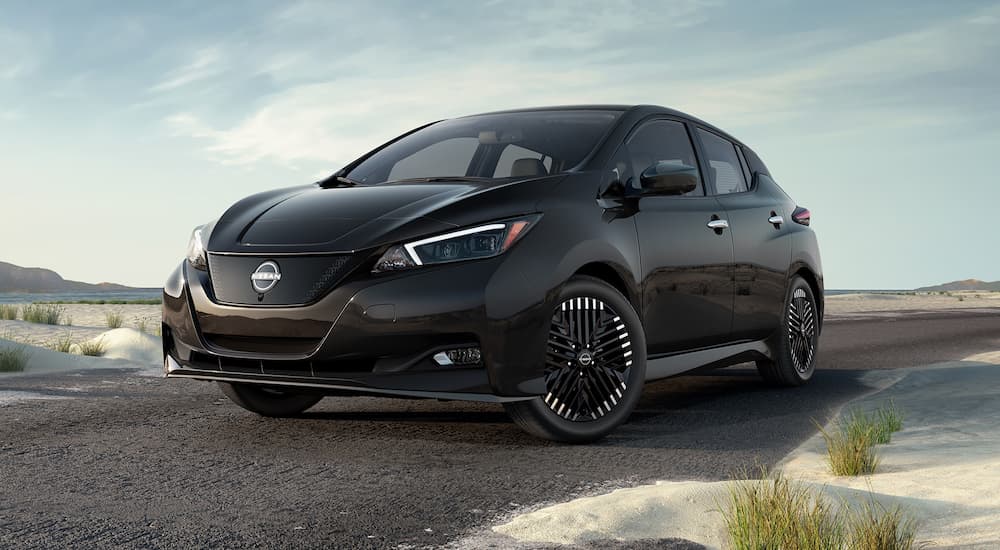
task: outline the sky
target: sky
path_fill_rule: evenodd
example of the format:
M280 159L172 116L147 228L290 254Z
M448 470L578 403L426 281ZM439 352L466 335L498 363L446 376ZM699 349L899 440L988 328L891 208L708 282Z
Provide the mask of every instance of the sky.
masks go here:
M0 261L54 269L68 279L158 287L183 256L191 228L218 217L233 202L254 192L315 181L389 138L431 120L508 108L579 103L658 104L689 112L730 132L758 151L783 189L813 213L813 225L820 238L827 288L901 289L965 278L1000 280L997 221L1000 205L1000 2L936 1L835 2L690 0L663 1L315 2L157 2L79 1L27 2L0 0Z

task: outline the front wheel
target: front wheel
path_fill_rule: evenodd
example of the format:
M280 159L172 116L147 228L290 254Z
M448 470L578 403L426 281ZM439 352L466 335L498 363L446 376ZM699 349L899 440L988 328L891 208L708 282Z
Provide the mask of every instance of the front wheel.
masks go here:
M225 395L236 404L245 409L263 416L274 417L282 417L293 416L303 412L317 403L322 399L322 395L291 393L274 389L247 384L219 382L220 388Z
M783 318L774 352L775 357L771 360L757 361L758 371L767 382L779 386L800 386L809 381L814 373L818 344L820 320L816 300L811 288L805 280L797 276L790 281Z
M579 276L570 280L564 287L551 317L545 359L546 396L531 400L507 403L503 406L516 424L531 434L550 440L577 443L597 441L626 421L638 402L645 381L646 349L643 327L631 304L615 288L596 278Z

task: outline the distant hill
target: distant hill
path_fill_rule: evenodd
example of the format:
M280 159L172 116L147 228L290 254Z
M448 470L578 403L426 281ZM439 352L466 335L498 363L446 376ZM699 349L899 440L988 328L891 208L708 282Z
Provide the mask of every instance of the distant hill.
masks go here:
M940 285L924 287L916 289L916 291L925 292L954 291L961 291L965 290L976 291L1000 291L1000 281L992 282L987 282L975 279L969 279L945 283Z
M0 293L47 293L70 292L108 292L137 290L136 288L117 284L103 282L95 284L66 280L57 273L49 269L37 268L26 268L0 261Z

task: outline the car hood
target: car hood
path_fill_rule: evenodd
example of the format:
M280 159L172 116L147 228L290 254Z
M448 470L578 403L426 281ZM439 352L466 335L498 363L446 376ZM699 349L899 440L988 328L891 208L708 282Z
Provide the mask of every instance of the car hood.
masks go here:
M483 210L483 221L532 212L541 194L552 187L557 178L548 177L515 182L479 183L408 183L365 186L323 188L315 185L275 191L252 196L233 205L212 227L208 248L212 252L261 253L327 253L350 252L455 228L468 219L468 212L462 212L461 204L465 203ZM490 207L482 209L484 199Z

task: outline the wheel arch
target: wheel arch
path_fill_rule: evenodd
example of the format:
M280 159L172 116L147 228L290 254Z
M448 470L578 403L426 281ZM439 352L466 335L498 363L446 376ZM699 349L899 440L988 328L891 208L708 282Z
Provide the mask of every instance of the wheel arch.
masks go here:
M601 280L609 284L621 293L629 302L642 319L638 301L638 293L633 289L634 285L628 285L624 276L619 269L608 263L596 261L585 264L573 272L573 276L581 275L588 276Z
M812 291L819 310L819 329L822 331L825 306L824 292L822 281L811 268L806 265L802 264L794 267L792 276L798 276L804 279Z

